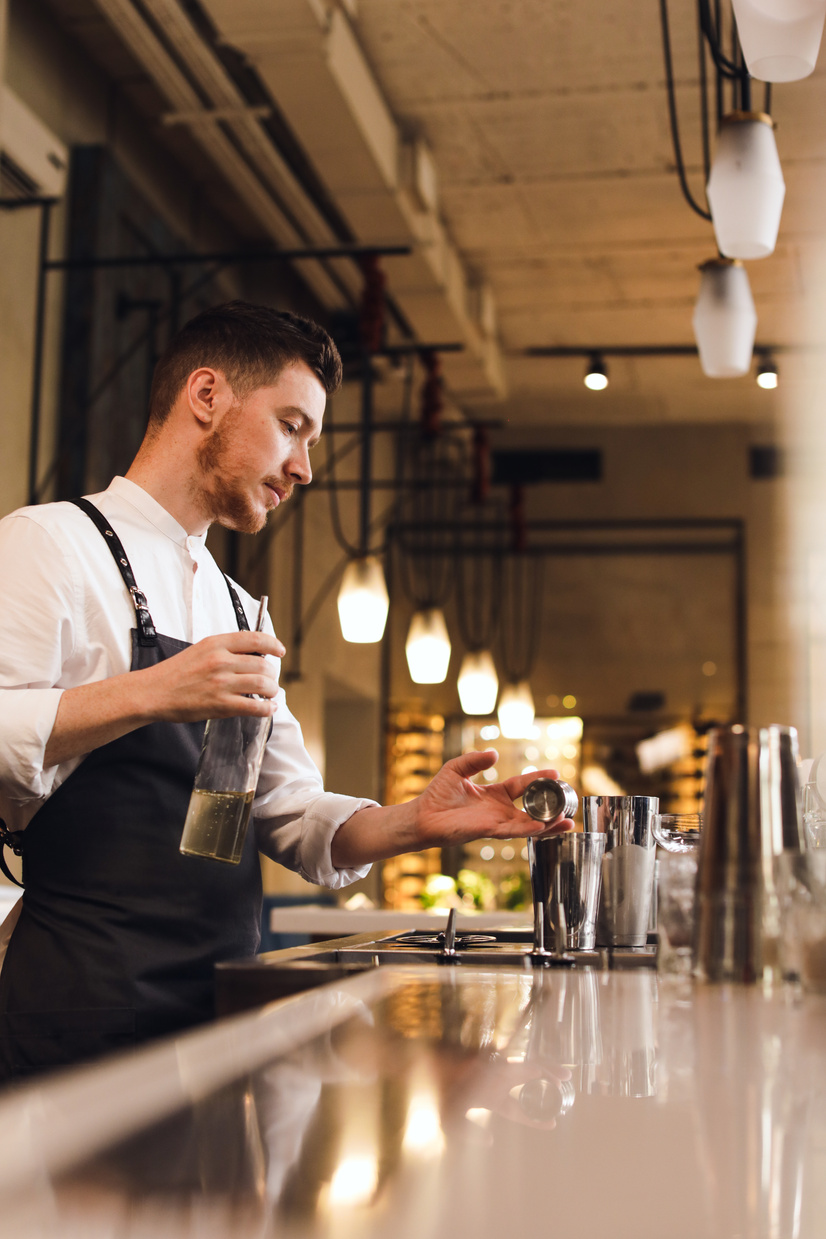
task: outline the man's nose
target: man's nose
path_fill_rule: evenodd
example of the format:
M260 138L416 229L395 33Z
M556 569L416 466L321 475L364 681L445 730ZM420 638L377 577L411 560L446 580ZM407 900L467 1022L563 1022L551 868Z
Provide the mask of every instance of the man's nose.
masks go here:
M295 451L290 461L290 472L295 481L300 484L308 484L312 479L312 471L307 447L304 445L296 445Z

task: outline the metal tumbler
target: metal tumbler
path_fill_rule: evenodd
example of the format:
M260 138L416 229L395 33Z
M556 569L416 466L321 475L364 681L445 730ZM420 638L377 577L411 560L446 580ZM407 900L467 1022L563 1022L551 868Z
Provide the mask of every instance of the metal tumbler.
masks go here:
M602 860L605 843L605 835L568 831L551 837L528 839L529 862L534 905L534 948L541 950L551 947L559 954L567 949L591 950L594 946Z
M658 798L634 796L592 796L582 798L583 820L586 831L603 833L606 838L605 851L602 863L602 885L597 926L597 944L604 946L642 947L646 945L653 898L656 845L653 833L653 819L659 808Z
M738 724L713 730L710 734L704 812L704 824L698 869L693 948L694 974L707 981L770 982L779 979L780 906L774 876L775 858L784 851L801 851L803 844L796 770L791 761L796 754L796 736L791 728L772 727L759 729Z

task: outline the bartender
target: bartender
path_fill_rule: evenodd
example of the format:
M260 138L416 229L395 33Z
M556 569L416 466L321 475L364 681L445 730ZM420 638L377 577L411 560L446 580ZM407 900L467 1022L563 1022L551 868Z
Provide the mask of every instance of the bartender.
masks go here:
M527 836L537 825L513 805L533 775L482 787L469 780L495 763L496 752L471 753L447 762L418 800L394 807L326 792L277 681L284 650L269 621L263 632L249 631L256 601L221 572L204 543L210 524L255 534L273 510L311 480L310 452L319 439L326 399L341 383L341 360L327 332L304 318L236 301L198 314L172 341L155 370L146 436L128 473L88 499L20 509L0 522L0 807L4 842L22 855L25 893L0 930L0 1078L10 1080L186 1028L211 1018L214 964L255 953L259 943L262 894L258 850L310 881L336 890L365 875L372 861L429 847L457 845L474 838ZM238 866L180 855L179 844L207 719L244 715L273 720L254 803L254 824Z

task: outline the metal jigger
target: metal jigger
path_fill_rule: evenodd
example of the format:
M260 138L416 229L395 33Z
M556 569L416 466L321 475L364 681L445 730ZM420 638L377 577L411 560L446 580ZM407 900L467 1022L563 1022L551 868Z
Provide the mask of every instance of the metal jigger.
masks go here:
M737 724L710 732L703 833L698 868L693 954L694 974L707 981L770 982L779 979L780 906L774 876L775 858L784 851L802 850L796 763L796 734L792 728L770 727L761 730Z

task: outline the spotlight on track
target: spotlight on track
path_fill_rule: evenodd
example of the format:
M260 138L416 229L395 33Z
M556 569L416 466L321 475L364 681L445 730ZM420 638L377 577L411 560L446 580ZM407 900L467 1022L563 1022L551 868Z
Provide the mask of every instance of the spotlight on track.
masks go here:
M609 381L607 367L600 353L593 353L589 359L586 369L584 380L586 387L594 391L604 390L608 385Z

